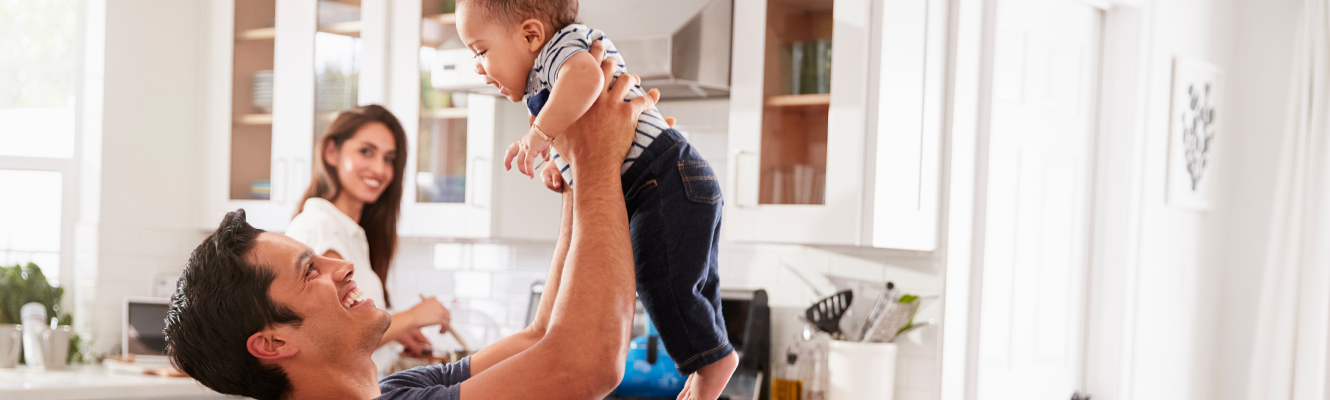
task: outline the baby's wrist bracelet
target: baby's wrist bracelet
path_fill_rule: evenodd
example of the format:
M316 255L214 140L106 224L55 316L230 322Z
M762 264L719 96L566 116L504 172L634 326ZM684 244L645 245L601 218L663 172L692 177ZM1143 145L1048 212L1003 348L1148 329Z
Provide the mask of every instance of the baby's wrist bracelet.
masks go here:
M547 141L551 141L554 139L553 138L547 135L540 129L538 125L534 124L531 124L532 128L543 140Z

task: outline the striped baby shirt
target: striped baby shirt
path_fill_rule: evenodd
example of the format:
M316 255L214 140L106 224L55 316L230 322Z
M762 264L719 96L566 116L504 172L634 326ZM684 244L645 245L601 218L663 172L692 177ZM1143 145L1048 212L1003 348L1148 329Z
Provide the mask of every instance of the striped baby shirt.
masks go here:
M524 100L531 115L536 117L543 108L553 88L559 69L567 59L579 52L588 51L592 42L599 40L603 41L607 55L617 63L615 76L628 72L624 60L612 43L603 32L580 24L571 24L554 34L553 38L544 45L529 74ZM621 173L626 172L633 163L659 134L669 127L663 117L654 106L639 116L635 139L621 167ZM560 171L565 181L572 185L572 174L569 164L552 149L552 161ZM630 99L647 94L641 87L637 86L631 89L625 98Z

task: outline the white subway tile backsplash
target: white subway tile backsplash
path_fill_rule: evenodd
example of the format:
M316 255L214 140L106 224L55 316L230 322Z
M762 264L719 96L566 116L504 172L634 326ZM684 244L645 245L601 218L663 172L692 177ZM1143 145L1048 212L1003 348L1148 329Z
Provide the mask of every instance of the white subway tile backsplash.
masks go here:
M471 254L472 268L476 269L491 270L505 270L512 269L515 256L513 246L493 244L471 244Z
M469 307L472 314L470 323L498 327L505 326L508 320L509 306L506 301L486 299L473 299L469 301Z
M492 296L499 299L510 298L526 298L529 293L532 283L539 281L543 281L545 277L544 273L540 273L525 271L508 271L504 272L492 272L493 288Z
M470 245L461 243L438 243L433 245L432 249L433 255L433 268L438 269L453 270L470 269Z
M454 274L454 295L459 297L472 298L486 298L490 296L492 292L492 276L490 272L482 271L456 271Z
M884 266L880 263L858 258L839 255L831 256L829 274L833 276L868 281L884 281Z

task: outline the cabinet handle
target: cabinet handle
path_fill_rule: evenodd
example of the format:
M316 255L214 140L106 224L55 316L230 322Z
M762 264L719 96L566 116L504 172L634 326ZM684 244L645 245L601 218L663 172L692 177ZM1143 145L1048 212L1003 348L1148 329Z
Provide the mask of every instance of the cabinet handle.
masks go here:
M746 208L753 207L756 202L751 199L745 192L743 184L746 178L742 173L742 164L744 164L745 156L755 156L755 153L745 150L735 150L732 163L730 179L732 183L732 193L734 193L735 205L740 208Z
M298 157L293 161L292 180L292 189L293 199L299 199L303 197L303 192L300 185L305 182L309 182L310 178L309 174L310 172L308 161L302 157Z
M279 158L275 161L275 165L271 172L272 176L272 182L270 182L270 200L276 203L283 203L286 197L284 191L288 189L286 186L287 171L286 159Z
M479 208L486 208L488 204L480 201L481 197L480 191L482 184L488 183L488 178L481 175L487 172L485 168L487 164L487 159L481 158L476 158L471 161L472 172L471 174L475 182L468 182L469 187L466 191L467 201L471 206Z

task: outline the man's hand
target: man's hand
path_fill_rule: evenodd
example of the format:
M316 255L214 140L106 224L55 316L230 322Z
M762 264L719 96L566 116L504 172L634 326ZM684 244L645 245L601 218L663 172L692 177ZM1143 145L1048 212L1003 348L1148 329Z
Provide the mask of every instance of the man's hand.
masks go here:
M630 89L640 83L640 78L632 74L623 74L614 79L615 66L612 60L606 59L601 64L607 86L588 111L567 130L578 134L562 135L554 140L554 144L560 151L560 155L573 165L574 170L589 165L607 165L611 163L620 164L627 153L635 136L635 128L638 115L654 106L659 98L659 90L653 89L645 96L638 97L627 102L623 101ZM612 79L614 84L610 87Z
M566 183L554 162L548 162L541 170L542 181L548 189L557 193L562 193L567 189ZM614 67L613 63L605 58L606 53L602 41L594 41L590 47L588 53L598 60L602 60L602 72L605 73L607 78L613 76ZM653 89L648 94L651 98L652 105L659 100L659 94L658 90ZM676 120L672 117L666 117L665 120L669 127L673 127ZM570 132L579 126L576 124L569 129ZM529 122L534 123L535 117L531 116ZM643 111L650 108L648 105ZM609 84L608 78L605 82Z

